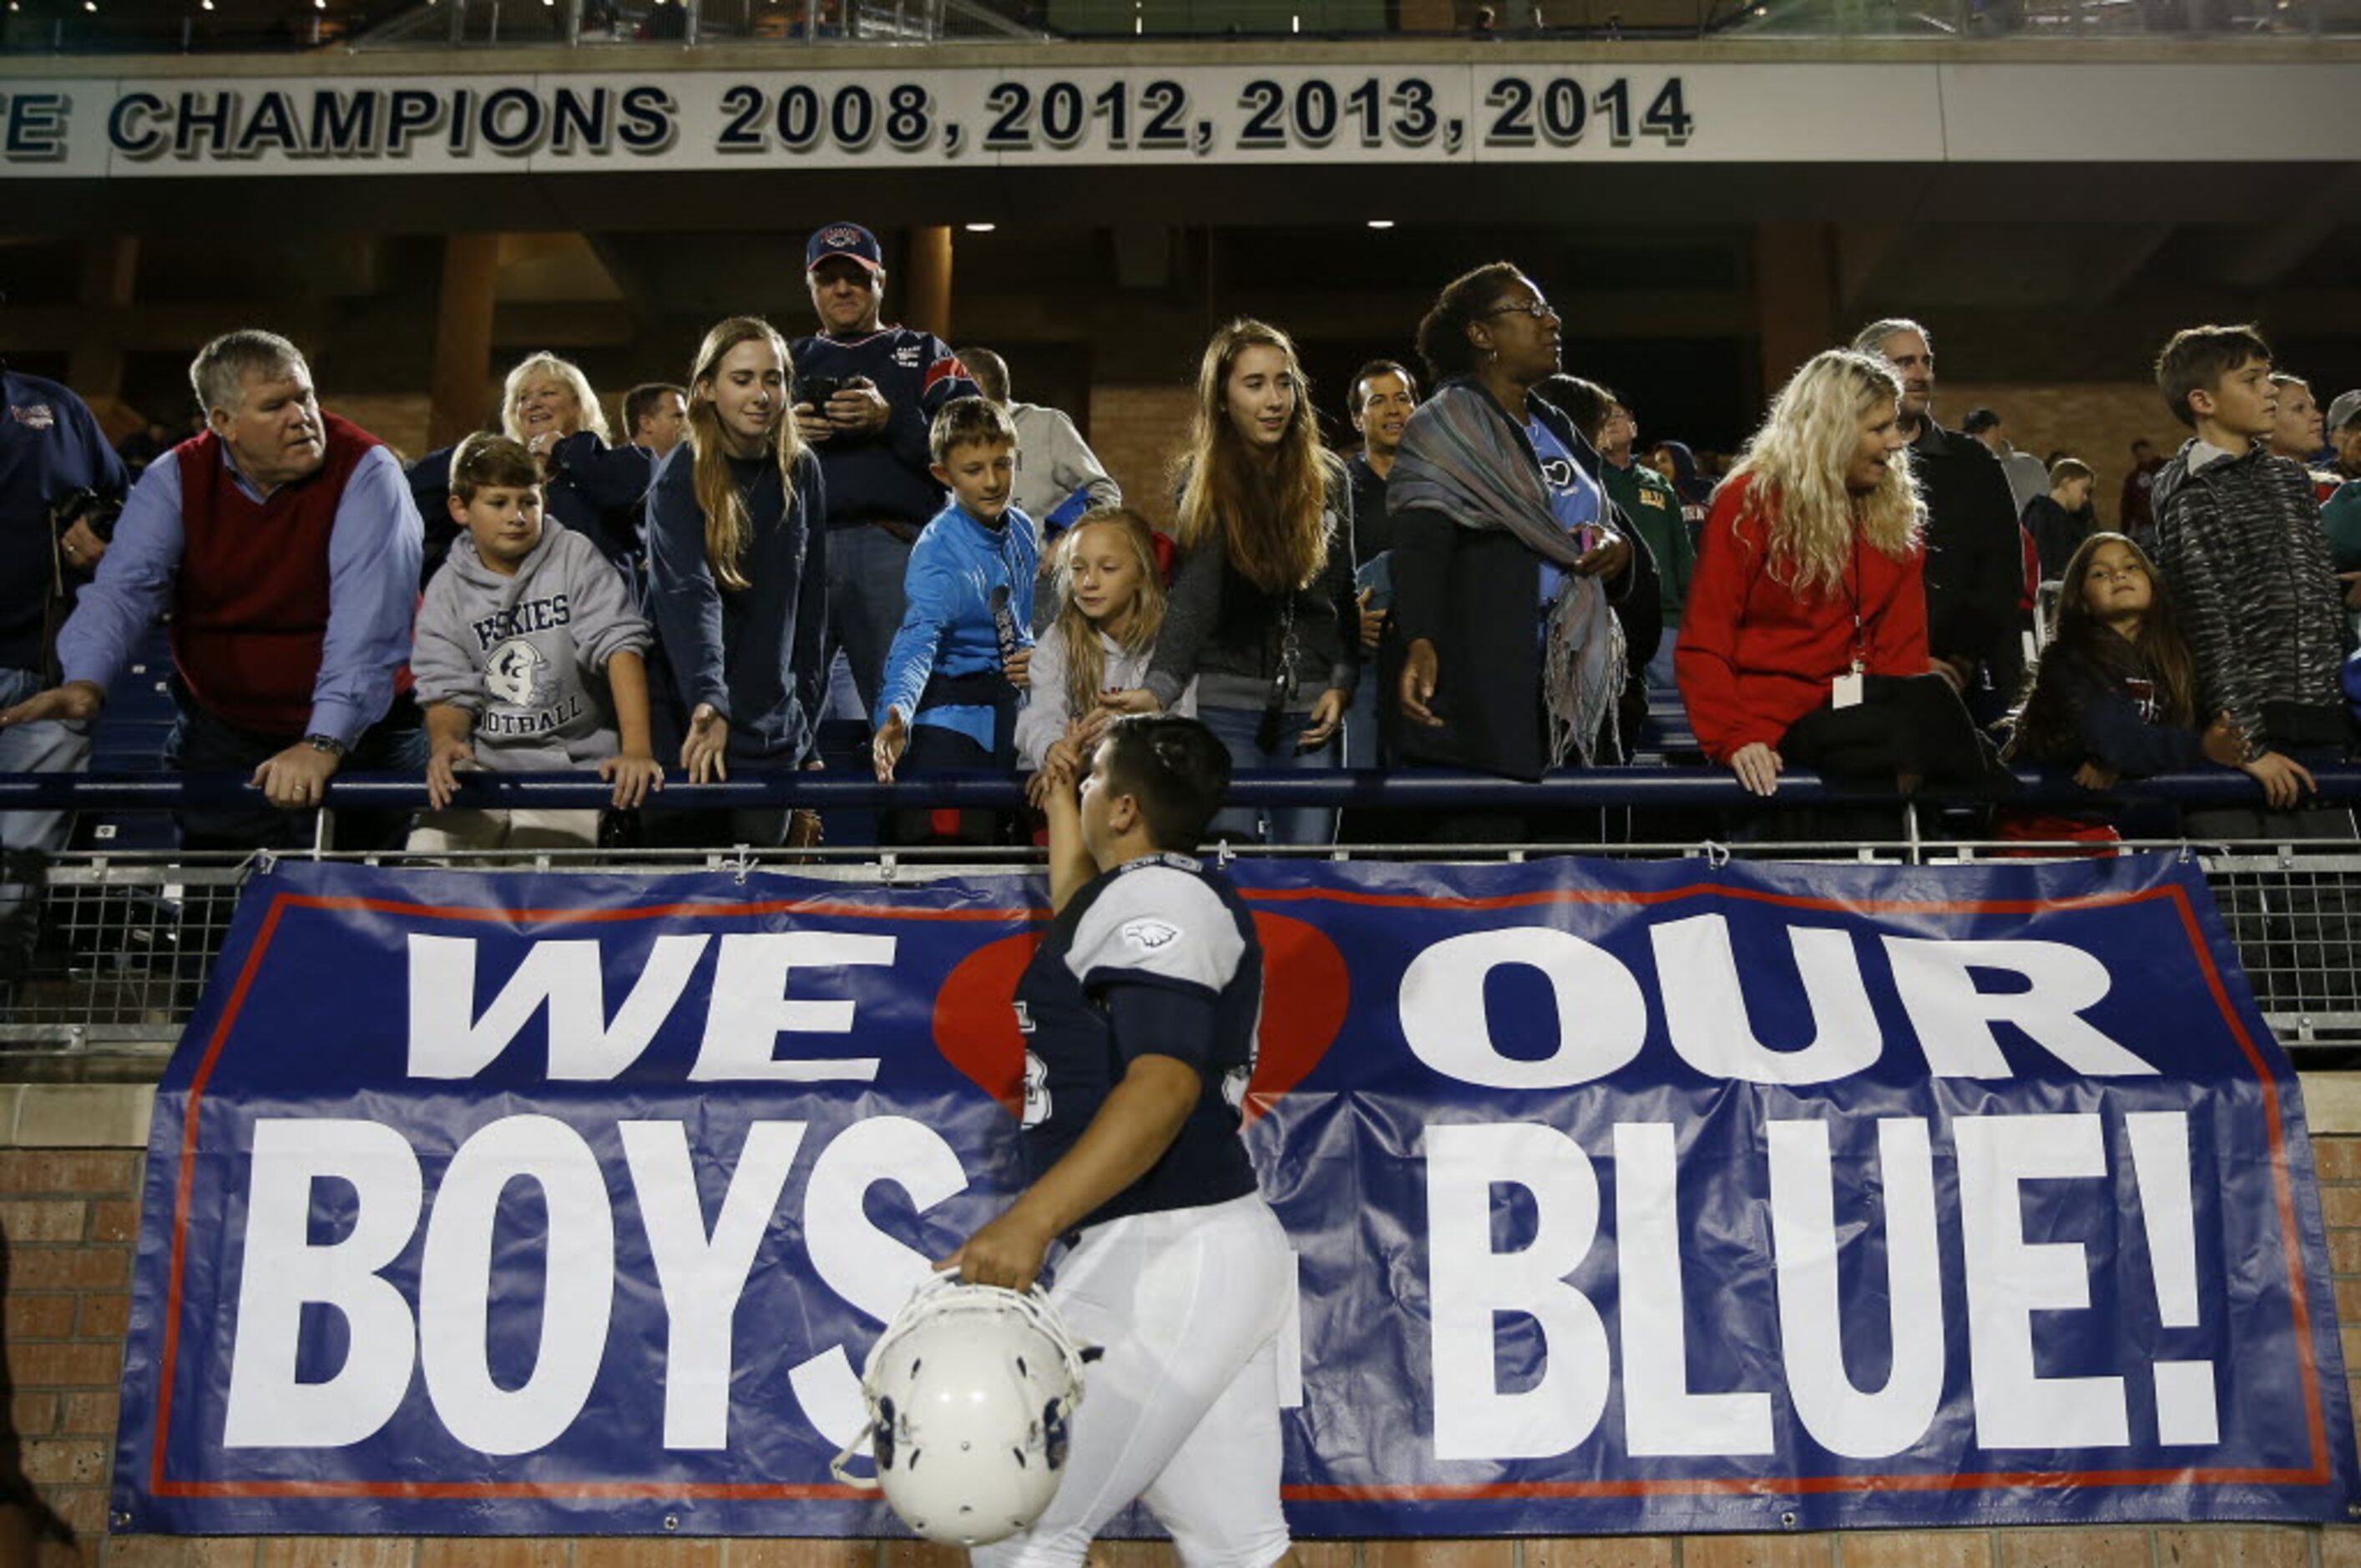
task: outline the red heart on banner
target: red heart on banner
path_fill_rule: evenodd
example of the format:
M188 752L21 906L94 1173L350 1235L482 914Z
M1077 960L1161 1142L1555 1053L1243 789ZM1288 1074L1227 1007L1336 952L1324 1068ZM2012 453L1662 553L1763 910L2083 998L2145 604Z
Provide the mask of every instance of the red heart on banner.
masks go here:
M1252 916L1265 954L1265 987L1257 1062L1244 1107L1245 1121L1255 1121L1312 1070L1336 1039L1349 1008L1350 970L1336 945L1315 927L1296 918L1257 912Z
M1021 1115L1023 1103L1024 1036L1018 1029L1014 1008L1014 992L1040 941L1042 933L1038 930L997 939L969 955L952 970L939 992L932 1017L933 1039L944 1059L997 1101L1011 1115Z
M1243 1113L1251 1122L1308 1075L1327 1052L1340 1031L1349 1005L1350 976L1345 959L1334 942L1312 925L1291 917L1257 912L1253 916L1265 955L1265 992L1256 1071L1250 1082ZM936 1045L943 1058L1014 1115L1021 1113L1024 1045L1013 1007L1015 991L1041 938L1036 932L997 939L971 954L954 969L939 992L931 1023Z

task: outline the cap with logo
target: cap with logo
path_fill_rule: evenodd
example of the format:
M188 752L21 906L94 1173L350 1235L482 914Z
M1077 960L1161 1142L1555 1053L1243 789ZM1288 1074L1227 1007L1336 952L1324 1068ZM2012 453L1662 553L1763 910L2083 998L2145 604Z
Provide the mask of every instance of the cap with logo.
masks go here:
M882 249L874 235L860 225L849 223L832 223L821 226L812 234L807 245L806 268L807 273L828 259L840 257L855 261L873 273L884 271Z
M2324 432L2332 436L2357 420L2361 420L2361 389L2345 392L2335 398L2329 407L2324 421Z

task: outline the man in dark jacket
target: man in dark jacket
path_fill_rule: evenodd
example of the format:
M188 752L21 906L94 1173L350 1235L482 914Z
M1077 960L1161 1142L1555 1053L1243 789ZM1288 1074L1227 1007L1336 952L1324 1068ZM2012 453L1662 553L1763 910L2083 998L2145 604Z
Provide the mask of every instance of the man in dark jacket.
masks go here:
M931 475L928 439L933 416L949 402L981 390L952 350L931 334L881 322L887 277L876 236L858 224L834 222L813 232L807 245L807 279L820 332L794 341L795 417L826 478L829 645L844 653L862 707L873 710L892 640L905 611L904 578L913 542L948 499Z
M2094 527L2090 498L2095 484L2094 471L2076 458L2064 457L2050 468L2048 491L2030 499L2021 514L2020 522L2037 547L2040 579L2059 582L2073 554Z
M2015 503L2005 473L1989 450L1973 437L1944 429L1933 418L1934 356L1927 329L1907 319L1888 318L1863 326L1851 344L1856 350L1882 356L1893 365L1905 389L1899 410L1927 513L1927 587L1929 646L1935 668L1951 679L1979 719L1995 718L2015 696L2023 671L2024 554Z
M2143 439L2131 444L2131 467L2126 473L2119 504L2118 529L2136 539L2146 539L2154 526L2152 493L2156 477L2165 465L2165 459L2156 452L2154 444Z
M108 513L127 487L125 468L87 405L71 389L0 366L0 708L28 699L49 684L49 638L79 584L94 569L109 546L76 501L105 500L94 515ZM91 742L88 726L52 718L0 731L0 773L82 772L87 768ZM0 988L25 971L36 938L37 895L28 883L0 883ZM65 812L0 811L0 851L53 853L66 846L72 823Z

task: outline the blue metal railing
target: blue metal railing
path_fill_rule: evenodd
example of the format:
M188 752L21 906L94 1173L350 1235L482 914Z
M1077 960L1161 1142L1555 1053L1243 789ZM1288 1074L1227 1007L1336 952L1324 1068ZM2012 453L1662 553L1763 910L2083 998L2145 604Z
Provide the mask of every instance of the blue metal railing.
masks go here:
M1836 787L1806 770L1784 773L1771 802L1746 793L1725 770L1701 767L1632 767L1562 771L1532 783L1454 770L1246 772L1234 777L1228 798L1235 805L1429 810L1604 807L1719 808L1901 802L1893 788ZM863 774L779 771L695 786L669 777L660 802L686 809L772 806L861 809L932 806L1006 809L1023 805L1023 781L1005 773L917 774L886 786ZM260 794L239 773L0 773L0 810L61 809L109 813L254 806ZM2183 806L2263 806L2260 786L2235 770L2216 769L2125 782L2103 796L2081 788L2063 774L2020 768L2011 806L2092 808L2112 799L2159 801ZM483 771L463 775L455 805L475 807L588 808L606 804L612 791L593 775L579 773L512 774ZM356 773L331 779L324 804L330 810L423 808L426 788L417 774ZM2361 762L2312 769L2323 801L2361 803ZM1947 802L1963 798L1955 792L1927 791L1919 799Z

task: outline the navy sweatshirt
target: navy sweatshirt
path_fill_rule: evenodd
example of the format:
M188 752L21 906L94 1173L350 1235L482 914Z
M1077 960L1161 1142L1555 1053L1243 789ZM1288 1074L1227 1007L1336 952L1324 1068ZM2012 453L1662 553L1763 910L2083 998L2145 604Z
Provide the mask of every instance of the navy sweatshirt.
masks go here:
M775 766L797 766L808 760L828 681L821 645L827 624L826 532L814 522L825 514L825 488L818 465L807 458L796 466L791 500L773 458L730 459L730 472L752 522L752 537L740 570L751 586L727 592L717 585L706 559L705 520L694 489L695 452L684 442L662 466L648 502L649 608L684 721L699 703L709 703L730 721L729 758Z
M826 475L829 526L850 526L877 520L906 524L915 532L946 505L947 492L931 478L928 437L934 415L948 402L981 390L949 347L933 335L904 327L883 325L867 334L841 339L824 335L801 338L791 345L797 401L805 400L799 389L809 377L868 378L890 407L888 423L878 433L835 433L826 441L810 444Z

